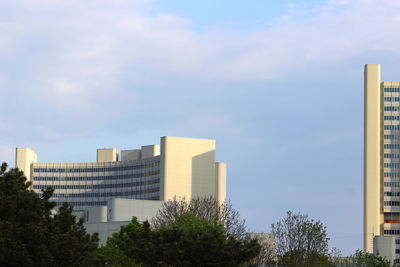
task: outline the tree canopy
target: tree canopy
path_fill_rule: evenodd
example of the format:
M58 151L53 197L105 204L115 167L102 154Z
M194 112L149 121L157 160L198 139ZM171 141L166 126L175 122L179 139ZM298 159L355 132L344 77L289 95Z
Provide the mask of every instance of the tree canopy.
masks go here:
M348 257L345 257L335 258L331 260L336 263L335 266L348 267L358 266L363 267L383 267L400 266L396 263L391 263L385 258L381 256L372 254L373 253L368 253L361 250L357 250L356 252Z
M173 223L176 219L178 217L188 213L193 214L197 217L211 222L223 225L229 234L237 238L243 238L247 237L248 230L246 226L245 220L241 218L239 212L234 209L229 201L226 201L221 203L213 197L194 197L188 201L184 198L175 198L164 203L156 215L151 221L152 226L156 228L160 227L162 225Z
M276 224L272 224L272 234L274 234L276 239L276 249L279 266L292 266L296 267L305 266L309 267L316 266L332 266L329 260L329 250L328 243L329 239L327 236L326 227L319 221L315 221L306 215L298 214L294 214L290 211L288 211L285 218L279 220Z
M90 263L90 256L96 249L98 245L98 240L97 235L90 235L86 233L83 225L83 221L76 222L75 216L72 215L72 207L65 203L54 216L52 211L55 207L55 203L50 200L53 193L53 189L49 188L45 190L39 195L30 189L31 183L27 182L21 170L15 169L7 170L7 164L2 163L0 173L0 266L84 266Z
M107 242L107 247L117 247L127 256L140 263L146 266L163 266L167 265L178 266L237 266L240 264L248 262L257 256L260 251L260 245L256 240L246 239L238 239L228 233L223 225L208 221L198 217L193 214L184 214L179 216L171 223L162 225L156 229L152 229L147 221L143 223L138 222L136 218L133 218L131 223L122 227L120 232L114 234Z

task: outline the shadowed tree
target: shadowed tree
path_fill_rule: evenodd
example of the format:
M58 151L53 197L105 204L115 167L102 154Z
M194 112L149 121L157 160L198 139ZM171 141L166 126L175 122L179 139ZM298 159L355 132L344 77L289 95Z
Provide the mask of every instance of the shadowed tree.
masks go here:
M140 263L145 266L237 266L248 263L260 253L260 245L256 240L250 239L238 239L227 233L226 229L222 225L203 219L197 217L193 214L185 214L176 217L175 221L171 223L162 225L156 229L151 229L150 225L147 221L143 223L139 223L135 217L129 225L121 227L121 231L113 235L107 242L107 246L119 248L125 255Z
M71 213L72 209L68 204L64 204L59 210L59 214L53 215L52 211L56 204L49 200L53 193L53 189L48 188L39 195L29 189L31 184L26 179L21 171L17 169L12 169L7 172L7 164L3 163L0 170L0 266L84 266L90 264L90 256L96 249L98 245L98 240L97 235L91 236L85 232L82 221L76 223L75 218Z

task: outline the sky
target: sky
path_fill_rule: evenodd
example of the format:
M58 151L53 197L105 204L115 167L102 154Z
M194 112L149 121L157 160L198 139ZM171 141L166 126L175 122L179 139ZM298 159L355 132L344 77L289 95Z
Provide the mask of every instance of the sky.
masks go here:
M362 247L363 185L363 68L366 63L382 64L382 80L400 80L398 65L400 58L400 0L311 0L307 1L225 0L214 1L154 0L0 0L0 160L14 166L15 147L30 147L36 151L40 162L76 162L95 161L96 148L111 147L127 149L158 143L161 136L175 136L217 139L217 160L228 164L227 196L254 232L269 232L271 224L284 217L287 210L302 213L322 222L327 228L331 247L337 247L345 256Z

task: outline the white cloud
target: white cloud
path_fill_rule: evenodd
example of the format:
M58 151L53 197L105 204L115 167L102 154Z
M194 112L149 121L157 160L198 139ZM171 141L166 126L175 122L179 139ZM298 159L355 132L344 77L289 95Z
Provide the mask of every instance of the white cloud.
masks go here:
M288 184L311 188L322 193L330 185L322 184L315 176L326 177L327 165L331 184L360 183L361 169L354 165L362 153L357 146L361 133L357 135L361 126L362 65L350 69L360 68L358 89L340 81L348 67L343 65L359 55L365 55L354 64L359 64L376 51L386 52L397 60L400 35L400 1L386 0L331 0L316 8L299 5L291 6L288 11L263 29L243 31L234 28L235 24L219 25L202 32L194 31L195 26L190 19L154 10L157 1L135 0L0 0L0 91L3 103L0 107L0 158L10 162L14 159L14 146L31 146L44 154L45 147L54 150L64 142L66 151L77 140L82 140L78 149L88 149L84 145L98 142L95 135L111 136L107 144L119 139L118 133L128 141L137 137L146 138L149 132L156 136L172 132L178 135L216 138L227 150L218 150L222 160L232 161L230 186L234 195L248 186L252 196L246 196L240 205L251 205L252 197L274 194L274 188L286 188ZM277 186L253 187L263 177L271 179ZM340 165L334 155L347 156L352 166L348 168ZM292 80L301 76L306 68L310 70L307 84ZM295 192L285 197L285 203L290 203L305 196ZM342 209L354 206L355 196L345 193L351 203ZM330 111L316 117L315 110L324 113L324 106L330 106ZM322 198L319 207L333 203ZM324 80L329 76L336 80L334 85ZM352 95L344 93L351 90L358 91ZM337 91L339 96L327 92ZM249 170L248 166L259 166Z
M356 0L352 1L332 0L317 8L310 9L303 6L293 6L273 24L265 29L241 32L229 27L219 27L200 33L193 30L190 19L166 13L153 13L154 1L139 0L135 1L81 1L61 0L55 1L41 0L37 1L20 0L0 2L0 8L10 10L10 15L4 17L0 25L0 59L3 63L2 82L15 91L32 106L34 115L51 117L53 114L43 114L43 107L58 111L72 120L83 122L85 117L95 116L93 125L102 120L129 113L133 109L140 114L144 99L154 101L156 107L164 102L154 97L154 87L168 87L172 94L179 89L179 80L191 81L184 86L203 82L215 83L236 82L241 83L275 81L287 76L306 65L335 62L372 50L397 51L400 35L400 1ZM121 94L132 96L130 100L120 98ZM212 94L212 86L202 92ZM42 106L35 109L35 103ZM125 104L118 108L118 103Z
M14 148L7 144L1 144L0 142L0 164L4 162L8 163L9 167L14 167L14 158L15 148Z

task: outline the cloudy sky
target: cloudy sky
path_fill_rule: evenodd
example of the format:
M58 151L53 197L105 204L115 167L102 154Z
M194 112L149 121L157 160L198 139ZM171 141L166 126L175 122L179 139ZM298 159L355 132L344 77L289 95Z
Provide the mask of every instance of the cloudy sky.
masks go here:
M245 218L253 231L268 232L271 224L283 216L287 210L304 213L322 221L327 226L332 245L349 254L362 247L363 72L364 63L381 63L384 80L400 80L398 64L400 57L400 1L392 0L218 0L187 1L176 0L0 0L0 160L14 165L14 147L31 147L38 153L39 161L48 162L95 161L95 148L112 147L127 149L159 142L159 137L166 135L217 139L217 159L228 163L228 197Z

